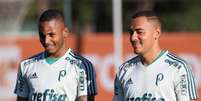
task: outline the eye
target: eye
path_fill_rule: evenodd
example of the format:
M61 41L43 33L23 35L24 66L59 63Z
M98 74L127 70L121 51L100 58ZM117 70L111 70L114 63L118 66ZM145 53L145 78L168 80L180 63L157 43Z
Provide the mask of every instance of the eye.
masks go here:
M39 32L39 37L42 39L46 36L42 33L44 32Z
M131 35L135 32L131 29L128 29L128 33Z
M55 34L51 32L52 33L48 33L48 34L50 37L54 37Z
M136 33L140 35L144 34L144 31L142 30L137 30Z

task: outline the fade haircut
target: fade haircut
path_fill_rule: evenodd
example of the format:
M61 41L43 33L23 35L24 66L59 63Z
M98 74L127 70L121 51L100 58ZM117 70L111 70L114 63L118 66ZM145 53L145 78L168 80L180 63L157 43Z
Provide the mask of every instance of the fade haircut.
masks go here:
M42 22L49 21L54 19L64 21L64 17L63 13L58 10L54 9L49 9L47 10L41 14L40 18L39 19L39 24Z
M64 20L64 16L63 13L56 9L49 9L45 11L41 14L41 15L39 19L38 24L39 35L43 35L41 33L41 23L46 21L57 20L63 23L64 23L65 26Z
M161 31L161 23L160 19L156 14L155 12L150 10L145 10L147 11L139 11L135 13L132 17L132 19L134 19L138 17L142 17L143 16L147 18L147 20L151 22L155 25L160 28Z

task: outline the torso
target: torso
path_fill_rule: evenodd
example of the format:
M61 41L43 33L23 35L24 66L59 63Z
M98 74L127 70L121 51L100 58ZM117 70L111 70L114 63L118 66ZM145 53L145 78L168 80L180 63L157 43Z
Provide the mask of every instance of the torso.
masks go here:
M32 101L38 100L45 101L75 101L77 94L78 90L79 75L80 71L79 64L81 61L74 58L70 55L70 51L54 63L52 64L48 64L44 57L44 52L39 55L33 58L24 61L24 67L22 68L22 72L28 83L30 92L29 95L29 100Z
M175 70L178 68L174 66L167 63L168 59L166 55L169 53L167 52L165 52L160 58L151 64L147 66L144 66L141 61L139 57L140 56L138 56L124 64L124 65L120 72L119 77L125 96L125 101L142 101L139 99L146 99L149 101L165 101L165 99L168 99L168 101L176 101L174 91L174 86L173 82Z

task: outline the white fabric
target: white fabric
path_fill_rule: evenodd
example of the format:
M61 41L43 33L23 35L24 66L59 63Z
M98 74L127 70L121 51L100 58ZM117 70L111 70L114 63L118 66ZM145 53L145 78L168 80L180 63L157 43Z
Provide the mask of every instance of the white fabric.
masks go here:
M72 53L70 48L63 57L62 57L54 63L52 64L48 64L45 59L45 52L42 53L29 59L27 59L21 62L18 73L18 77L16 85L15 92L18 96L24 97L28 97L30 101L75 101L75 100L78 96L87 95L87 89L86 74L84 70L81 65L81 60L76 59L69 54L73 54Z
M120 69L117 74L115 80L115 92L114 101L189 101L192 99L196 99L198 98L195 85L194 80L190 66L186 64L186 62L175 56L166 51L166 52L150 65L146 66L143 65L139 56L137 56L134 58L124 63L120 68Z

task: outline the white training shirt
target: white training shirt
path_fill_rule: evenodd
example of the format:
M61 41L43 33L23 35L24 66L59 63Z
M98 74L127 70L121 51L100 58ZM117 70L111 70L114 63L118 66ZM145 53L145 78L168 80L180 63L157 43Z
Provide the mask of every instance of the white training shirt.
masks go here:
M116 76L115 81L115 92L114 101L189 101L193 99L197 99L198 97L195 84L194 79L191 68L185 61L166 51L166 52L151 64L147 66L143 65L139 56L137 56L124 63L121 67Z
M19 68L15 92L18 96L25 97L29 98L29 101L75 101L76 98L83 95L87 95L87 83L86 71L85 71L87 67L86 63L90 64L90 66L92 66L89 61L83 60L83 57L78 59L78 56L76 55L69 49L65 54L64 56L63 56L53 64L48 64L45 59L45 52L43 52L38 55L26 60L22 61ZM95 79L95 74L91 74L94 78L90 80L92 82L89 84L93 85L91 88L95 95L96 93Z

